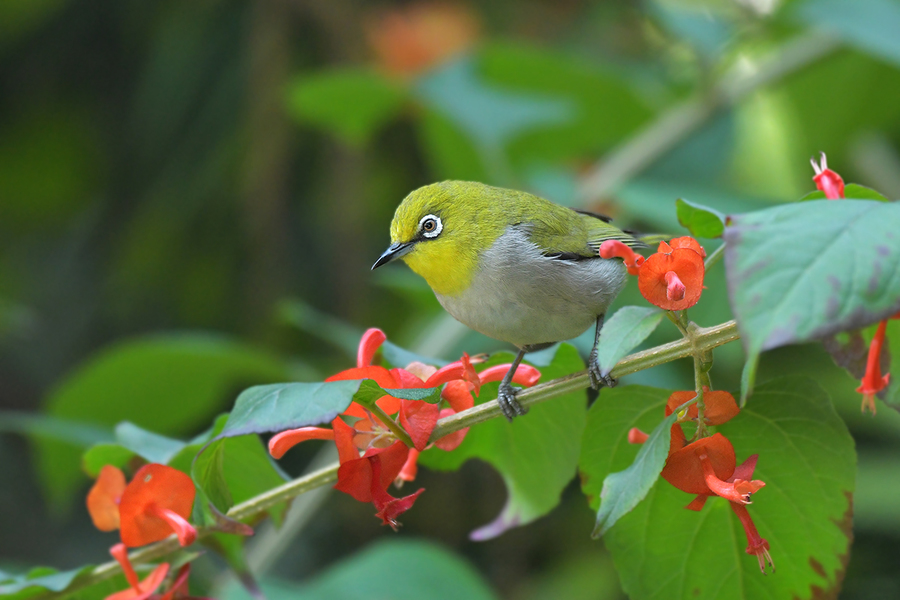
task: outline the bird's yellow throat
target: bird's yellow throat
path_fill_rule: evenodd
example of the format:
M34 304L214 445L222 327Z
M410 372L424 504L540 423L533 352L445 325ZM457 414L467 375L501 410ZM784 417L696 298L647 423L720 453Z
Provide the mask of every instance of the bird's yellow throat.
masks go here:
M470 287L478 268L478 259L475 251L458 236L448 236L445 238L417 244L414 250L402 257L411 269L424 278L429 285L436 293L447 296L457 296Z

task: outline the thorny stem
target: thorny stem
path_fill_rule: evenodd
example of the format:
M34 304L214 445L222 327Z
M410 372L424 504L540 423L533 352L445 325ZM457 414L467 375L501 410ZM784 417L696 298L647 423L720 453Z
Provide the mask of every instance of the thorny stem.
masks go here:
M695 327L690 337L632 354L621 360L610 374L617 378L679 359L706 353L716 347L738 340L740 336L735 321L731 320L716 326L705 328ZM257 516L275 505L336 481L339 464L335 463L269 490L232 507L226 516L241 521ZM520 391L516 398L524 408L590 386L589 371L586 370ZM459 430L503 415L495 399L439 420L430 440L435 440ZM121 571L119 564L113 561L97 566L93 571L77 579L67 588L59 593L47 590L29 597L29 600L41 600L59 598L114 576ZM173 535L166 539L146 546L129 554L132 564L147 563L164 557L180 548L177 537ZM201 539L214 532L216 527L197 527L197 538Z

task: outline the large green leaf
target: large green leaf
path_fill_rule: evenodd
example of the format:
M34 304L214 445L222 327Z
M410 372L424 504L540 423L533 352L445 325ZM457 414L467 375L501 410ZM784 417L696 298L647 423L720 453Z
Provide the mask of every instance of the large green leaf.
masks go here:
M794 377L774 380L758 387L753 403L734 419L717 429L734 443L738 462L757 452L760 458L754 476L768 485L757 493L749 510L761 535L769 542L778 573L764 577L759 571L755 557L745 554L746 538L737 519L723 499L712 498L700 513L682 508L693 498L660 479L645 500L616 524L604 539L615 560L624 588L632 599L750 599L836 597L848 557L855 470L854 443L824 390L810 378ZM601 394L598 411L609 419L594 419L584 441L592 456L585 489L595 502L599 479L630 464L639 449L627 443L627 431L634 426L647 430L663 418L664 397L650 393L631 394L627 387Z
M329 422L346 409L359 389L362 381L358 380L308 383L288 383L257 386L246 390L239 395L223 431L219 437L237 436L252 433L268 433Z
M46 412L55 417L111 425L127 420L142 428L164 435L184 434L199 428L225 403L231 390L256 382L288 379L291 375L282 360L225 337L195 334L150 337L119 343L101 352L60 383L46 401ZM83 480L78 469L81 449L74 445L47 438L38 433L34 437L39 471L46 491L55 508L62 509Z
M353 67L329 70L297 77L288 88L288 108L295 118L321 127L354 145L361 145L368 141L376 131L399 112L406 97L403 88L373 70Z
M425 452L420 456L421 465L444 470L455 470L472 457L491 463L500 473L510 494L507 503L495 521L473 532L473 538L482 540L494 537L513 527L526 524L549 512L559 503L560 495L575 473L584 425L586 396L584 391L576 391L532 407L529 413L510 424L502 419L495 419L472 428L461 445L450 453L435 448ZM564 344L555 349L553 363L541 367L541 381L548 381L583 369L584 365L574 348ZM489 384L482 387L480 400L496 399L497 384ZM513 355L501 352L491 358L483 367L512 361Z
M751 357L761 351L787 344L819 338L840 331L864 326L900 310L900 244L896 243L900 218L900 203L886 203L868 200L844 200L840 201L815 201L786 205L732 217L724 235L726 242L725 259L731 305L741 331L744 345Z
M416 541L389 540L376 543L359 553L333 566L306 585L274 580L263 581L261 587L269 600L419 600L431 598L464 598L468 600L492 600L496 597L474 568L452 553L432 543ZM251 600L249 593L233 585L224 596L225 600Z

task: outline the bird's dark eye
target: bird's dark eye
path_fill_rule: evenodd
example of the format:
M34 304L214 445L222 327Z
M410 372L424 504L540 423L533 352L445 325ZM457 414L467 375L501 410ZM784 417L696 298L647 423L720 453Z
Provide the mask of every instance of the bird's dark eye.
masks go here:
M424 237L429 238L435 238L442 232L442 223L440 218L434 215L425 215L420 221L419 226L419 230Z

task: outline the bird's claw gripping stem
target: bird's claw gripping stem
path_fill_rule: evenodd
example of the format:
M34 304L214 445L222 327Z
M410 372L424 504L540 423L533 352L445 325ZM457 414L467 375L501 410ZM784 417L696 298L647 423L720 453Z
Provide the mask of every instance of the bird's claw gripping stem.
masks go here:
M588 364L588 370L591 386L593 389L598 390L604 386L611 388L617 386L617 380L612 377L608 374L604 375L600 367L596 349L594 349L590 354Z
M521 388L514 387L508 384L501 384L498 393L497 400L501 410L508 421L512 422L516 416L521 416L527 413L528 409L522 406L516 399L516 394Z

